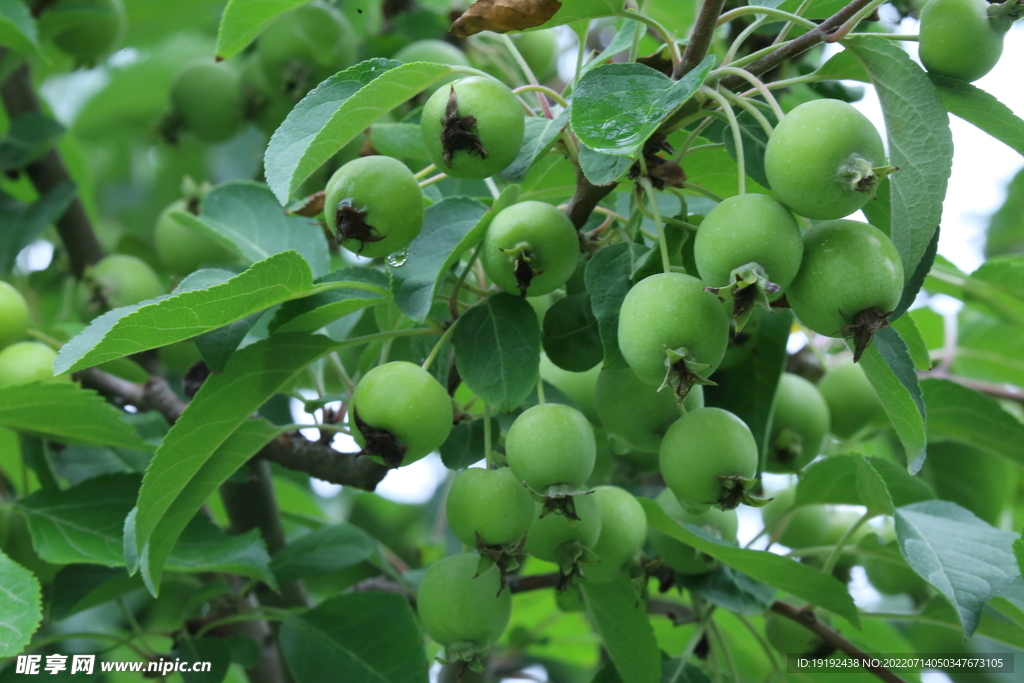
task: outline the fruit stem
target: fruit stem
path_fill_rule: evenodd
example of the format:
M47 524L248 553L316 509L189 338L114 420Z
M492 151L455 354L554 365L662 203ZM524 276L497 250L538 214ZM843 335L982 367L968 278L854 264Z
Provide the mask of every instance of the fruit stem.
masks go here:
M738 613L733 613L736 618L740 621L758 643L761 648L764 652L772 667L776 678L781 681L785 681L786 677L781 669L774 652L767 641L758 629L754 627L747 617Z
M538 373L537 386L538 402L542 405L546 403L546 401L543 384L543 380Z
M497 469L497 465L493 461L493 456L491 448L492 438L492 431L489 405L484 402L483 407L484 433L484 457L488 469Z
M843 548L861 526L875 514L870 509L862 515L854 524L850 526L836 544L830 555L826 559L822 568L823 573L829 574L842 554Z
M730 66L723 66L713 72L708 77L713 78L718 74L731 74L739 76L750 83L762 96L771 108L776 117L777 121L781 121L785 115L778 102L765 83L752 74L747 70Z
M443 346L450 339L457 324L458 318L451 323L438 340L424 361L421 367L425 370L428 370Z
M702 86L700 92L710 99L714 100L721 107L727 118L732 132L736 153L736 159L738 171L738 195L746 195L746 180L744 151L742 135L735 113L726 98L717 91L706 86Z
M666 27L656 20L634 10L624 10L613 15L637 21L646 25L652 29L663 41L669 49L674 71L678 68L681 62L681 56L677 42L673 33L669 32Z
M414 178L417 180L424 178L437 169L436 164L431 164L414 174Z
M877 8L889 0L872 0L868 4L860 9L843 24L834 31L826 36L824 42L829 43L835 43L846 38L851 31L862 21L872 14Z
M448 175L444 173L440 173L421 181L420 180L418 184L421 189L438 182L448 177Z
M657 201L652 185L648 177L644 174L639 178L638 182L647 194L650 210L656 226L659 246L662 260L663 272L667 273L671 272L671 264L664 227ZM641 165L644 165L643 159L641 155ZM638 199L638 205L642 202Z
M772 135L773 127L766 117L761 112L749 99L740 96L728 90L723 90L722 92L726 99L738 105L754 118L768 136Z
M524 92L536 92L545 94L564 108L568 108L569 104L561 95L552 89L542 85L533 85L531 84L513 89L513 93L518 95Z
M538 80L525 60L509 36L503 33L498 35L520 68L530 84L536 86L540 85ZM543 93L539 93L538 99L546 119L553 119L554 117L547 99Z

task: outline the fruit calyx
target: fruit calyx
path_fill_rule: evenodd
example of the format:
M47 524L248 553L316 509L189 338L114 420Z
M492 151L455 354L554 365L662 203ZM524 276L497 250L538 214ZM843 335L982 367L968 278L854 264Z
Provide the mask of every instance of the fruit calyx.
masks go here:
M468 669L481 674L485 671L484 660L488 653L489 647L482 648L472 642L459 642L446 646L444 650L444 656L438 656L436 660L445 665L458 665L456 680L461 680Z
M731 284L724 287L707 287L706 290L723 300L732 299L736 332L740 333L754 311L755 306L759 305L766 309L771 311L771 303L768 295L778 293L781 289L779 285L769 280L767 274L761 265L755 262L751 262L734 269L731 274Z
M576 513L574 498L578 496L593 494L594 490L576 490L566 484L557 484L548 487L544 493L537 492L524 483L536 501L542 504L542 508L539 518L545 517L549 514L563 515L569 519L577 521L580 519Z
M380 458L390 470L401 466L408 446L400 442L398 438L390 431L370 426L359 417L358 411L354 409L353 416L356 427L365 440L365 446L356 455L376 456Z
M500 574L500 585L496 597L500 596L507 585L507 575L518 569L521 565L522 558L525 553L526 535L516 543L500 545L487 545L482 540L479 532L475 532L476 540L476 548L480 557L475 578L483 574L493 567L497 567Z
M715 386L716 383L701 377L698 373L712 367L708 364L702 363L694 358L686 347L674 349L665 346L667 372L664 380L658 391L667 387L671 387L676 397L677 403L682 403L694 384Z
M889 166L873 167L871 162L854 153L839 165L835 180L852 192L869 193L873 199L876 194L877 186L889 175L899 169L895 166Z
M470 154L475 154L483 159L488 159L488 152L482 143L479 137L473 130L477 124L477 119L474 115L459 116L456 91L452 85L442 123L441 139L442 149L442 158L450 168L453 155L456 151L463 150Z
M525 298L529 287L534 277L540 275L543 271L535 270L531 264L533 258L531 245L527 242L521 242L509 249L501 249L502 253L506 255L512 263L517 285L521 297Z
M844 327L843 332L844 337L853 341L854 347L854 363L859 362L863 353L870 344L875 333L890 326L889 318L895 311L883 312L876 308L869 308L861 311L854 315L852 322Z
M366 222L368 212L357 209L349 198L338 203L335 215L334 222L337 233L337 239L339 243L349 240L356 240L360 242L360 247L357 253L361 252L366 243L381 241L386 237L379 234L376 228Z
M1017 0L1006 0L1002 3L998 4L990 4L987 9L987 14L990 22L994 30L1004 33L1009 30L1014 22L1024 16L1024 4Z
M798 432L789 427L781 429L773 445L775 449L775 456L779 464L787 466L790 463L798 461L803 452L802 438Z
M767 504L771 499L754 498L749 491L758 484L761 478L749 478L738 475L717 476L716 478L722 486L722 493L719 499L712 504L723 510L735 509L741 503L754 507L761 507Z
M586 563L595 563L600 562L600 558L590 549L584 546L576 539L562 544L556 551L559 561L559 580L556 589L559 593L563 592L580 579L586 579L581 564Z

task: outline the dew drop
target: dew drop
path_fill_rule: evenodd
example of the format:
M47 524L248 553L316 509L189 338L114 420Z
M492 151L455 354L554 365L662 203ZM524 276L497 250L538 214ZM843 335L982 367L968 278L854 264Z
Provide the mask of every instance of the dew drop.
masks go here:
M387 261L388 265L395 268L402 267L406 262L408 258L408 248L387 256Z

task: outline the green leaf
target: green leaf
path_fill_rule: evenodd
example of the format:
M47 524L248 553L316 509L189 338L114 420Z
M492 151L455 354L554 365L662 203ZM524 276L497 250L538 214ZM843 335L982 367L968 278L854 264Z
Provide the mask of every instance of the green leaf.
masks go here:
M704 386L705 401L707 405L726 409L741 418L751 430L763 461L770 435L772 408L778 382L785 368L787 358L786 345L792 323L792 314L786 310L773 312L758 307L743 332L750 335L751 348L756 348L757 352L751 354L749 360L738 367L716 372L713 378L717 386Z
M323 527L298 538L276 553L271 563L271 568L278 580L284 582L329 574L360 563L378 552L376 541L360 528L348 523L340 523Z
M175 220L205 235L238 253L251 264L289 250L298 252L306 259L314 276L319 276L328 272L330 266L328 247L324 231L315 221L302 216L286 214L265 184L248 181L236 181L218 185L202 198L199 217L185 211L176 211L171 215Z
M862 505L875 514L893 515L894 505L884 480L867 459L860 455L832 456L812 464L804 473L797 487L796 501L798 505L821 504L835 504Z
M922 69L901 47L886 39L877 37L860 37L844 40L846 47L855 53L870 75L880 99L889 139L890 163L901 169L891 175L892 219L891 237L899 252L907 279L915 272L939 226L943 202L952 165L953 145L947 114L935 87Z
M1014 176L1008 185L1006 199L1002 206L991 216L986 234L985 254L990 257L1003 254L1024 252L1024 168ZM4 262L0 260L0 268Z
M420 125L413 123L392 123L383 122L373 124L370 128L370 143L379 154L409 161L415 161L425 165L432 163L424 145Z
M88 564L72 564L64 567L55 575L50 594L50 618L54 620L62 620L67 617L117 598L142 587L141 577L130 577L124 569Z
M531 306L521 298L499 292L462 314L452 337L457 369L468 388L482 400L504 412L513 410L527 397L536 385L539 369L541 334L536 314Z
M456 470L463 469L485 458L485 426L482 418L474 420L461 422L452 429L447 440L439 448L443 464L449 469ZM497 419L491 417L491 445L492 449L497 446L500 435L500 425Z
M766 189L770 187L764 168L764 157L768 139L768 135L762 127L749 113L742 112L737 117L742 139L746 174ZM734 160L738 159L734 138L729 129L725 128L722 135L722 140L728 153Z
M124 414L93 391L80 388L71 382L47 381L7 387L0 394L0 425L19 431L28 432L64 443L100 444L146 450L153 450L125 419Z
M313 292L312 274L306 261L297 252L284 252L253 265L247 270L226 282L207 289L188 291L161 299L157 302L113 310L99 317L83 332L64 345L54 363L54 371L58 374L90 367L107 361L190 338L241 319L281 302Z
M572 127L581 142L595 151L618 156L636 157L648 139L666 119L700 88L714 63L714 58L709 56L679 81L674 81L653 68L635 63L608 64L593 69L584 75L576 85L570 110Z
M64 127L51 118L40 113L25 113L10 121L10 127L5 136L0 139L0 170L18 170L40 156L45 150L49 148L64 131Z
M15 507L26 516L34 548L41 558L53 564L88 563L116 567L125 565L125 552L122 545L123 527L139 491L140 479L137 475L119 474L94 478L67 490L42 490L18 501ZM215 526L203 515L192 520L174 548L167 561L168 569L185 572L227 571L273 583L274 579L269 570L269 559L257 529L240 536L229 536Z
M614 582L599 585L583 582L581 586L588 612L623 683L648 683L659 680L661 668L661 658L654 632L646 613L645 601L639 599L628 578L621 577Z
M855 80L870 83L871 79L862 63L858 60L854 51L850 50L842 50L834 55L815 71L815 75L830 80Z
M583 20L613 15L622 10L624 5L624 0L561 0L561 7L551 19L536 28L543 29Z
M893 506L899 507L926 500L934 499L936 495L932 488L919 477L909 474L905 468L890 460L882 458L867 458L872 467L881 477L891 497Z
M76 186L67 180L53 186L34 203L22 203L0 190L0 213L5 219L4 231L0 231L0 272L10 272L13 268L15 259L20 251L36 239L42 231L55 222L64 212L77 192Z
M1012 508L1017 490L1017 478L1014 464L999 456L972 445L950 441L933 442L929 443L929 450L926 476L931 483L938 498L953 502L970 511L989 524L999 527L1005 510Z
M164 439L146 473L138 498L138 511L135 522L136 547L144 551L164 517L174 512L173 506L192 481L202 478L211 459L216 464L215 453L257 409L309 364L329 351L335 343L326 337L302 335L276 335L248 346L235 353L222 373L210 376ZM159 567L154 567L154 573L159 576Z
M904 315L893 321L892 326L907 346L915 369L924 371L931 369L931 361L928 347L917 326L912 316Z
M374 593L353 593L329 598L315 608L304 613L291 616L282 624L278 643L295 683L327 683L337 681L364 681L378 683L427 683L429 669L422 635L406 598L396 594Z
M959 315L956 353L951 368L952 373L959 376L978 379L996 383L1007 383L1024 387L1024 334L1021 329L982 313L972 306L964 308ZM932 348L942 348L941 340Z
M936 86L945 108L951 113L968 122L1002 142L1018 153L1024 155L1024 121L1020 118L1007 106L985 91L970 83L933 74L928 75Z
M13 561L0 549L0 594L3 598L4 609L0 622L0 657L12 657L23 652L42 620L41 588L39 582L31 572Z
M889 321L895 321L902 317L912 306L923 286L936 260L940 233L938 228L933 235L932 240L928 246L922 259L918 264L917 269L907 281L901 294L901 298ZM882 189L879 193L879 199L889 203L890 179L887 178L882 184ZM886 213L886 224L891 233L891 226L888 222L889 217Z
M1018 570L1023 577L1024 575L1024 533L1023 531L1021 537L1014 541L1013 546L1013 550L1018 566Z
M910 473L916 475L924 461L926 450L926 430L925 423L927 412L916 372L907 346L894 328L888 327L876 333L872 342L863 353L860 364L872 385L905 449Z
M186 662L206 662L210 667L209 671L196 671L180 672L184 683L221 683L224 679L232 662L232 645L229 639L215 636L198 639L184 638L178 642L171 656Z
M203 505L231 475L237 471L273 438L285 430L262 419L255 419L246 421L224 441L174 497L166 512L157 523L149 542L133 553L138 558L147 587L155 596L159 588L161 576L166 562L176 548L175 544L190 522ZM126 536L125 543L131 543L134 537ZM130 568L134 574L134 562ZM143 502L140 495L139 506Z
M197 336L194 341L208 368L215 373L223 370L231 356L259 319L263 313L259 312Z
M727 565L719 564L713 571L698 575L677 575L676 580L680 586L716 605L736 613L750 616L764 614L771 606L775 599L776 589L756 581Z
M321 292L308 297L287 301L282 305L269 325L269 330L275 334L293 332L312 332L356 311L390 301L390 281L386 274L368 267L347 267L315 280L316 285L330 284L341 288Z
M1024 258L1019 253L992 258L969 276L948 262L937 259L929 275L926 285L930 290L950 295L969 303L1011 325L1024 327L1024 286L1019 279L1024 271Z
M877 613L877 616L870 613L864 613L869 618L883 618L887 620L934 625L961 632L962 628L957 612L943 596L936 596L927 602L919 612L907 614ZM999 614L987 610L982 613L976 634L1019 649L1024 647L1024 629Z
M597 322L604 351L604 367L616 369L628 367L618 348L617 333L620 307L631 286L630 277L646 250L642 245L632 244L615 244L599 250L587 264L584 275L587 290L591 295L591 306Z
M298 103L272 137L266 151L264 161L267 182L280 203L284 205L305 179L356 136L372 124L381 116L445 77L454 73L479 74L475 69L418 62L404 65L396 61L383 59L371 59L351 67L324 81Z
M548 119L540 116L526 117L525 124L524 141L515 160L503 171L497 175L502 179L511 183L521 183L526 177L528 172L535 161L549 152L568 123L570 110L566 109L553 119Z
M896 509L895 526L901 552L911 568L947 598L956 610L966 637L972 636L978 626L982 609L989 600L1020 575L1012 549L1016 534L995 529L956 504L946 501L927 501Z
M744 549L725 544L720 540L694 532L695 527L681 525L668 517L660 506L651 499L638 498L647 515L648 525L746 574L754 579L842 616L855 625L859 625L859 615L851 597L844 585L834 578L791 559L763 551Z
M298 5L303 4L307 0L229 0L222 14L218 32L215 54L221 60L230 58L244 49L256 38L264 27L280 14Z
M1020 467L1024 467L1024 451L1020 448L1024 440L1024 426L1002 408L996 400L952 381L939 379L927 379L920 382L929 413L929 434L934 438L949 438L982 448L1006 459Z
M466 197L448 197L426 209L423 228L408 248L408 257L401 267L389 266L395 302L406 316L418 322L423 322L434 302L434 297L441 280L458 261L463 252L479 243L495 212L488 213L488 207L479 201ZM511 203L507 199L501 203L501 209Z
M592 184L599 186L611 184L622 178L634 163L629 157L616 156L596 151L581 142L579 146L579 160L580 167L588 181Z
M603 352L598 323L592 311L591 298L587 292L582 292L559 299L546 312L543 323L543 342L544 351L555 365L571 372L584 372L603 361Z
M0 0L0 46L6 46L17 52L29 55L40 55L36 23L31 14L29 6L19 0Z

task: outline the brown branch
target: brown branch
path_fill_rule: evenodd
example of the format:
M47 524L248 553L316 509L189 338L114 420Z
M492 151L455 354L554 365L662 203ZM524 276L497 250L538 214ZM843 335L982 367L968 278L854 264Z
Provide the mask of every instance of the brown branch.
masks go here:
M867 654L845 638L837 631L817 618L812 611L798 608L781 601L777 601L772 604L771 610L800 624L837 649L845 653L855 660L859 660L864 668L886 683L906 683L903 679L885 667L876 666L872 664Z
M682 78L700 63L707 54L713 39L719 17L725 4L725 0L705 0L696 21L688 43L680 62L673 74L673 78L677 80Z
M918 371L918 379L942 379L950 381L994 398L1008 400L1024 405L1024 389L1019 387L978 380L951 374L940 369L929 371Z
M608 185L596 186L589 182L581 170L577 168L577 182L575 191L564 212L569 218L577 230L581 230L600 201L614 190L618 183L612 183Z
M67 251L72 272L77 277L81 277L86 266L102 259L105 253L95 234L80 198L76 195L71 201L64 213L56 222L56 228ZM0 96L11 120L21 115L42 112L39 101L33 88L27 63L18 67L0 87ZM63 183L74 183L57 148L50 148L38 159L27 165L24 170L40 195L45 195L55 187Z
M782 45L778 49L747 65L745 69L754 75L758 75L770 70L791 58L824 41L833 33L839 29L858 12L869 4L872 0L853 0L851 3L813 29L793 40ZM721 85L732 90L745 84L747 82L737 76L729 76L721 80Z

